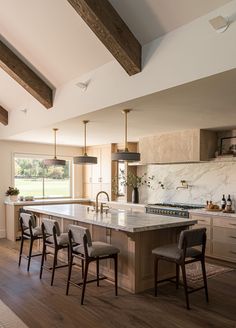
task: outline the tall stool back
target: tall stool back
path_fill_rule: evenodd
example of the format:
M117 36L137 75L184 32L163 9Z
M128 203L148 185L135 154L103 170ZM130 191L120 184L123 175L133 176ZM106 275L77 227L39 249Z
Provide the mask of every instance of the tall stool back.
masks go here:
M27 270L28 271L29 271L31 260L31 258L37 256L41 255L41 253L39 253L32 255L32 252L34 240L38 239L42 239L42 232L40 227L36 225L36 216L31 213L21 210L19 219L21 228L21 241L19 257L18 265L20 266L21 264L21 259L23 255L23 250L24 240L28 240L30 241L29 250L28 256L26 257L28 261Z

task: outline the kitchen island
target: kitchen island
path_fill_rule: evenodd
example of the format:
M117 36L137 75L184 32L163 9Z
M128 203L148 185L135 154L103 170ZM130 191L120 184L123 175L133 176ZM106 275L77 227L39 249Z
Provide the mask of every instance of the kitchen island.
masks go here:
M177 242L179 234L183 229L187 229L192 225L196 224L198 220L161 216L132 211L128 211L116 209L110 210L107 214L95 213L92 208L84 205L74 204L66 204L62 205L25 206L24 209L35 213L41 222L42 218L47 217L58 220L63 231L68 231L68 224L77 224L89 228L93 240L97 240L109 243L116 246L120 249L118 271L118 281L119 287L123 288L133 293L136 293L153 287L153 261L151 252L153 248L163 245ZM160 266L160 278L165 278L170 275L173 276L175 269L172 264L163 262ZM103 266L101 262L101 272L112 279L113 277L113 264L109 261L105 259Z

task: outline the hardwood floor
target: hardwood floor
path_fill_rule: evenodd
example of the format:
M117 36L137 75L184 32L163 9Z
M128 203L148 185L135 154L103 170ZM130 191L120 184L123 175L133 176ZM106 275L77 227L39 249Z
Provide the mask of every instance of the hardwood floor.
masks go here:
M55 286L50 287L50 272L44 271L42 280L39 279L39 268L40 258L33 258L30 273L26 272L26 262L23 258L20 269L17 264L19 244L0 239L0 299L7 305L30 327L36 328L41 327L48 327L115 328L194 328L203 327L236 328L236 270L208 279L210 303L206 305L203 290L190 295L191 311L186 311L184 293L182 287L176 292L174 284L163 285L158 289L159 295L156 299L152 290L136 295L130 294L123 290L119 289L119 297L114 297L114 286L102 280L101 287L96 287L96 284L89 284L85 296L85 305L80 307L80 296L81 290L71 286L69 297L65 295L65 282L67 269L57 270L55 276ZM78 271L74 278L78 278Z

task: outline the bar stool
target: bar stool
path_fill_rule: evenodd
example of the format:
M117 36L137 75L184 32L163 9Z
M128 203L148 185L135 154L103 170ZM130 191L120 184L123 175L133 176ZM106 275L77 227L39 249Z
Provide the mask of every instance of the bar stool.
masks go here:
M31 258L34 257L39 256L43 253L32 254L33 244L35 240L42 239L42 231L40 227L36 225L36 218L34 215L23 210L21 210L19 219L21 228L21 241L19 257L18 265L20 266L21 264L21 259L23 256L23 252L24 240L28 240L30 241L29 252L28 256L26 256L27 261L28 260L27 270L28 272L30 268Z
M187 309L190 309L189 303L189 299L188 295L193 292L197 291L201 289L205 289L205 293L206 301L209 302L208 295L207 280L205 266L205 257L206 235L206 228L197 229L187 230L181 232L178 244L172 244L156 248L152 250L152 254L155 256L154 261L154 280L155 296L157 296L157 283L163 282L171 279L176 278L176 289L179 285L179 267L181 267L183 279L184 288L185 292L186 304ZM200 261L201 263L204 285L198 288L192 288L188 287L187 282L186 274L185 265L191 263L196 262ZM174 277L161 280L157 281L158 269L158 260L163 260L176 263L176 276ZM199 246L200 246L200 250L195 248L193 248Z
M42 277L43 269L50 270L52 270L51 283L51 287L53 284L54 280L55 270L59 268L68 267L68 263L63 265L57 265L58 253L59 250L68 248L69 247L68 238L68 233L61 233L59 225L57 221L55 220L44 218L42 222L43 247L41 263L40 274L40 280ZM53 254L53 265L52 267L48 267L44 265L44 261L46 257L47 254ZM47 247L52 248L54 249L54 253L50 252L47 251Z
M69 225L69 266L67 284L66 295L68 295L70 283L76 286L82 286L81 305L83 305L86 286L87 283L93 282L97 281L97 286L99 286L99 281L108 278L104 276L100 277L99 274L99 261L104 259L108 259L110 258L114 260L114 267L115 289L115 294L117 297L118 291L117 279L118 269L118 254L120 251L117 247L103 242L96 241L92 241L90 233L88 229L77 225ZM78 258L82 260L82 274L83 282L79 283L75 283L71 281L71 276L73 261L74 257ZM95 261L96 263L96 279L87 280L87 276L88 272L89 264ZM73 246L73 242L77 244L77 246Z

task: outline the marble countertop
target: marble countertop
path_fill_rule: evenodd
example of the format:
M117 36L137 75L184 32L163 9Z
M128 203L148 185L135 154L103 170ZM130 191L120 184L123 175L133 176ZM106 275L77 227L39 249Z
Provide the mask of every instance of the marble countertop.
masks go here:
M127 207L131 207L132 209L132 207L136 208L134 207L141 208L145 208L146 204L135 203L129 202L124 202L114 201L111 201L107 202L107 204L112 206L113 205L119 206L119 205Z
M210 216L214 217L215 216L219 217L232 218L236 218L236 213L224 213L221 211L208 211L205 209L192 209L194 210L189 210L189 213L192 214L196 214L206 216Z
M22 206L26 205L30 205L51 204L68 204L78 202L90 202L90 199L84 198L58 198L56 199L36 199L32 201L19 201L21 200L15 201L13 202L9 200L5 200L4 203L4 204L9 205L14 205L12 206L18 205L22 205Z
M150 230L154 230L179 227L182 226L189 226L197 223L197 220L162 216L138 212L129 210L130 211L116 209L112 209L106 214L96 213L90 209L93 209L85 205L73 204L63 204L58 205L52 205L30 206L25 206L24 209L31 211L35 213L53 216L96 225L118 230L134 233L135 232L140 232Z

